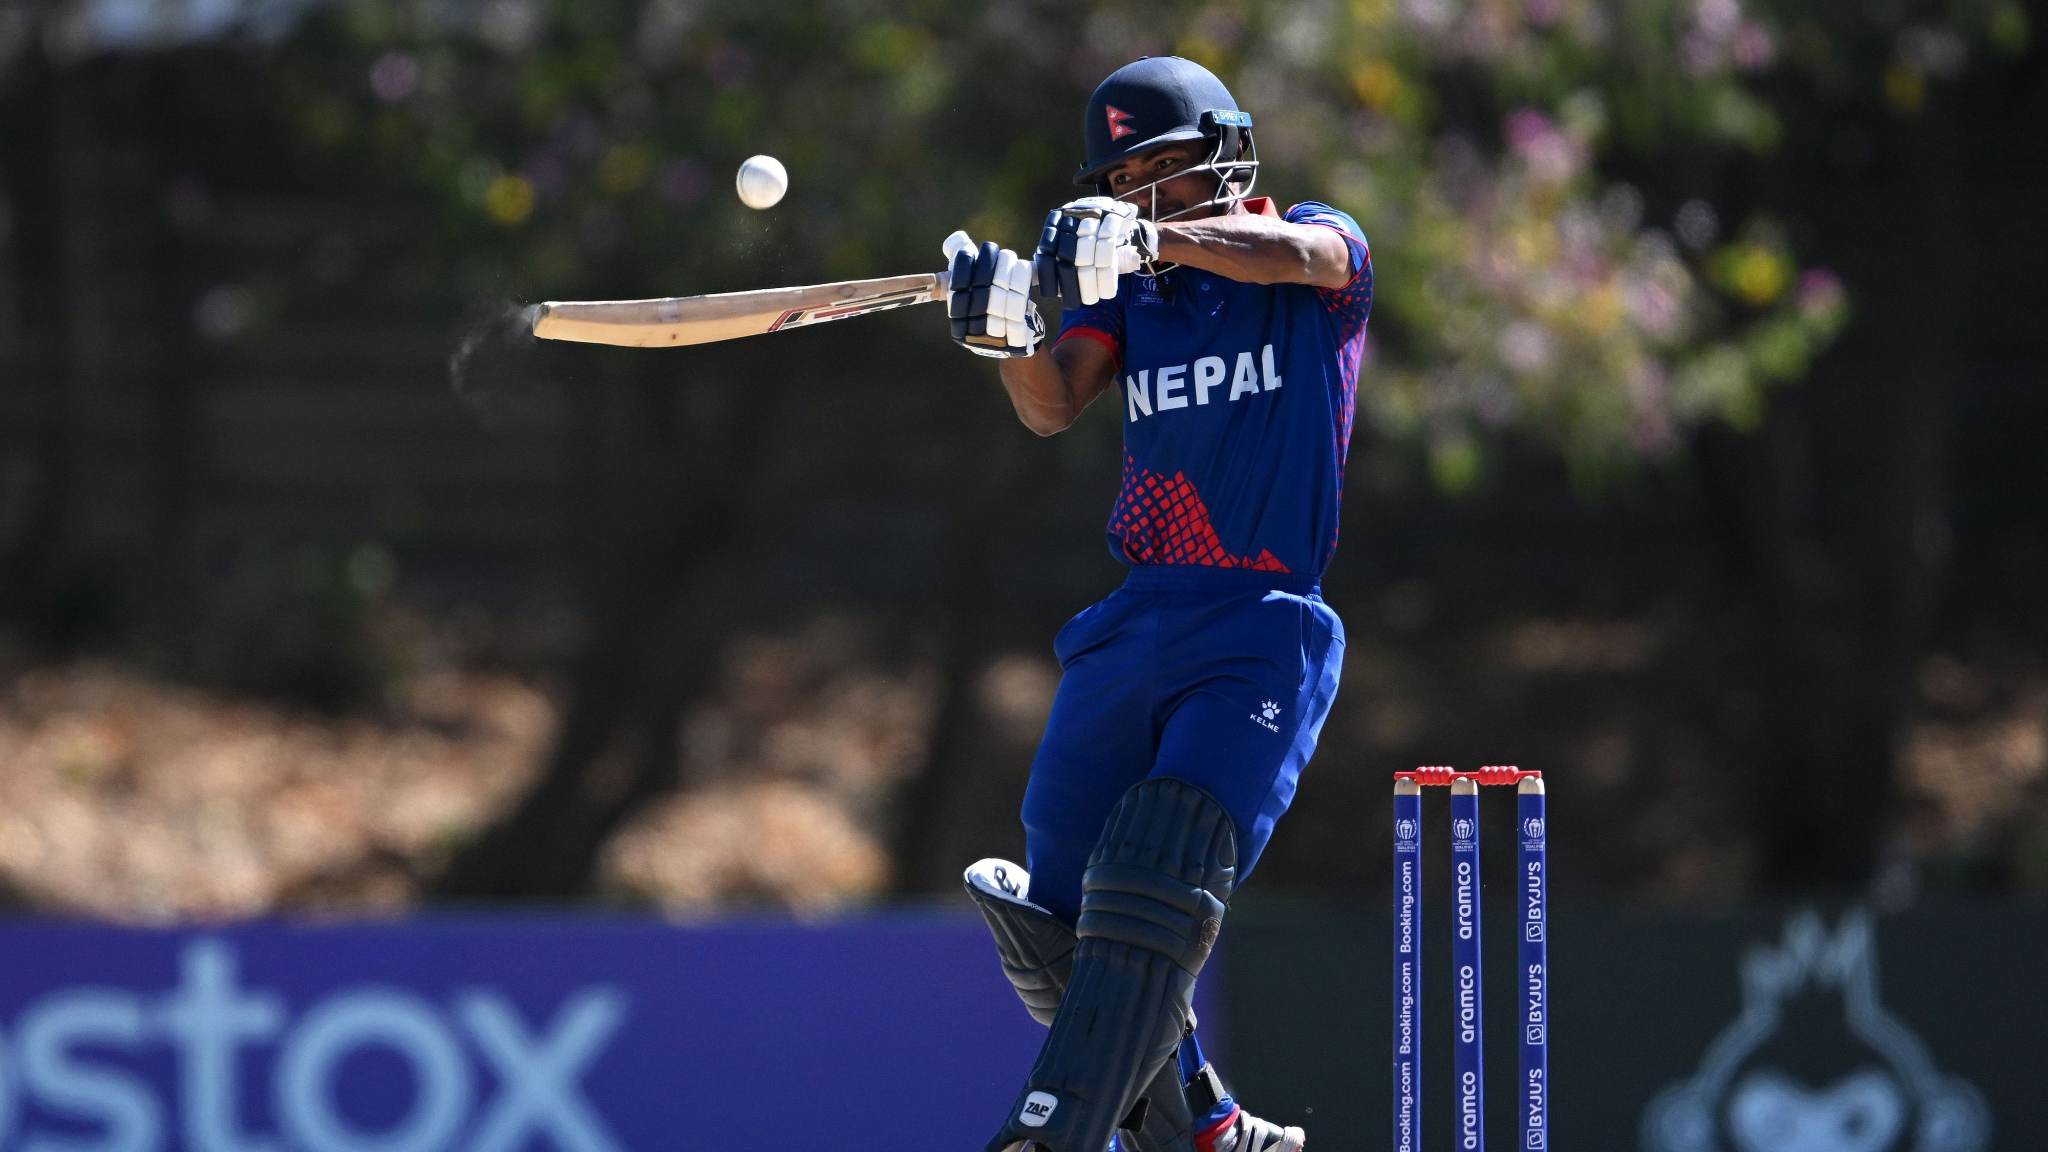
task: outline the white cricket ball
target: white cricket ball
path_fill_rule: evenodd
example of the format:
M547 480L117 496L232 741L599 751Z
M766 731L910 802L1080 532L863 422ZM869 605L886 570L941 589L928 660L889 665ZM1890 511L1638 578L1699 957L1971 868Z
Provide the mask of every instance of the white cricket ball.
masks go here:
M741 201L750 208L761 210L773 207L783 198L788 188L788 176L783 164L772 156L756 155L746 160L739 168L736 182L738 195Z

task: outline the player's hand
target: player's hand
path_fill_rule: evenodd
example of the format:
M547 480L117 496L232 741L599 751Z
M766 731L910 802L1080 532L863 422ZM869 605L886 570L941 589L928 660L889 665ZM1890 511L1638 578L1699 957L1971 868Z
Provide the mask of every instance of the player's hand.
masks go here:
M1157 260L1159 240L1156 225L1139 217L1136 205L1104 196L1090 196L1070 202L1048 214L1033 262L1035 284L1040 295L1057 295L1066 307L1089 305L1116 295L1121 255L1126 250L1135 251L1138 263L1151 263Z
M957 231L946 239L943 249L951 262L948 312L953 340L975 354L997 358L1033 355L1046 333L1043 323L1030 297L1030 267L1013 252L986 241L977 247L965 231Z

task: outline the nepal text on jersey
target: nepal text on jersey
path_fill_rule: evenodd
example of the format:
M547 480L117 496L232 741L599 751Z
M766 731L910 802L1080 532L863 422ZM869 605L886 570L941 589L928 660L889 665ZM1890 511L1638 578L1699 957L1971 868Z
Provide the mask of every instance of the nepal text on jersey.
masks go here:
M1221 389L1228 379L1229 391L1221 400L1232 401L1280 389L1283 380L1276 369L1273 344L1263 345L1255 359L1252 351L1237 352L1234 363L1222 356L1204 356L1192 362L1142 370L1124 377L1128 421L1132 422L1161 412L1211 404L1213 392Z

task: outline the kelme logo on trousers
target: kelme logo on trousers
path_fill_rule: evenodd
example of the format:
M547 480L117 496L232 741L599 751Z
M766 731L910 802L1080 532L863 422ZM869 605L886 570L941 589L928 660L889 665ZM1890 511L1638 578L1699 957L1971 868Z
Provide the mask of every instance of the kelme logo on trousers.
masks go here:
M1040 1127L1047 1123L1057 1106L1057 1099L1049 1093L1034 1091L1028 1095L1019 1116L1019 1122L1028 1127Z

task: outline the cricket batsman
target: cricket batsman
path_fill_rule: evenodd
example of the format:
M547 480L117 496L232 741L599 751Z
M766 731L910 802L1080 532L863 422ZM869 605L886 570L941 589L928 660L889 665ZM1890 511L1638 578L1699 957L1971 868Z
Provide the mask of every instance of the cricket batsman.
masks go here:
M1086 156L1075 181L1095 191L1052 212L1031 256L951 237L951 335L972 352L998 358L1001 381L1023 424L1043 436L1067 429L1094 400L1117 387L1124 432L1122 484L1107 525L1108 547L1130 570L1121 588L1067 622L1053 642L1063 675L1022 803L1028 866L985 859L967 871L967 889L993 928L1004 970L1049 1036L989 1152L1145 1152L1299 1152L1305 1133L1248 1115L1229 1095L1197 1043L1192 995L1232 894L1246 881L1294 794L1337 690L1345 632L1318 589L1337 542L1341 491L1373 283L1369 246L1351 216L1315 201L1285 209L1250 195L1258 169L1251 119L1212 72L1186 58L1143 58L1114 72L1094 91L1083 120ZM1032 288L1063 301L1060 332L1048 343Z

